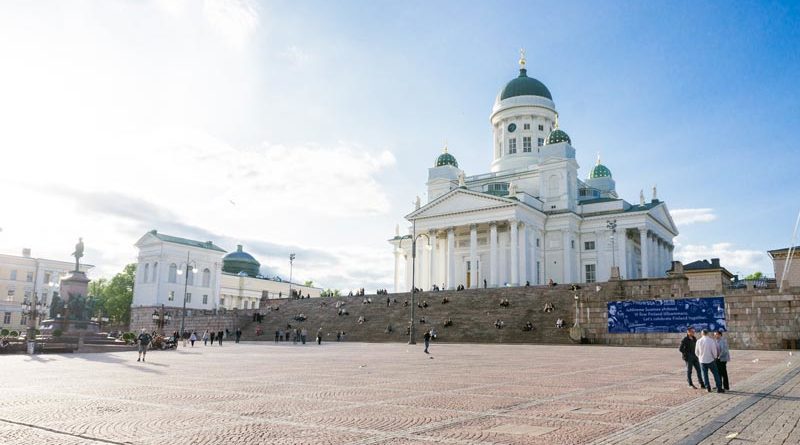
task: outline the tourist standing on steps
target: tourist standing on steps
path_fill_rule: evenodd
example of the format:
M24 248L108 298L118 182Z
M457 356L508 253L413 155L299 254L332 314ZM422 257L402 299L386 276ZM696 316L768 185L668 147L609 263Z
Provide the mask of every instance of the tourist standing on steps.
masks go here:
M692 370L694 369L702 389L705 389L705 385L701 375L700 365L695 350L697 340L695 336L695 329L691 326L687 328L687 335L682 339L679 350L686 365L688 385L693 388L696 388L692 381Z
M716 331L714 336L719 349L719 357L716 362L724 390L729 390L729 380L727 370L727 364L730 360L730 353L727 341L723 336L722 330Z
M423 336L425 349L424 348L424 353L429 354L428 348L429 348L430 341L431 337L431 333L430 331L426 331Z
M709 334L708 329L703 329L701 338L697 341L695 351L701 366L703 374L703 378L707 391L711 393L711 389L708 374L709 368L712 372L718 394L726 392L721 385L719 373L716 365L716 361L719 357L719 350L716 342Z
M137 339L138 344L139 357L136 361L145 361L146 353L149 346L152 341L152 337L146 331L146 329L142 328L139 335Z

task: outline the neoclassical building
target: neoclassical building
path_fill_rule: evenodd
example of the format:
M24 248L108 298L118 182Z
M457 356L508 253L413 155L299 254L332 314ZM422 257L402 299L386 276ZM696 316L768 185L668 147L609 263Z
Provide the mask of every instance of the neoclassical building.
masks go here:
M638 203L630 203L618 196L610 169L597 161L584 180L579 178L574 146L566 132L559 128L558 115L551 93L542 82L527 76L524 55L520 60L519 76L507 83L497 95L490 117L493 137L493 159L489 173L466 176L447 146L429 170L427 185L427 202L423 204L418 196L414 211L404 217L410 224L408 234L401 235L398 228L390 242L395 249L395 291L409 291L412 281L412 262L416 269L413 276L415 286L426 290L436 285L449 290L463 284L466 288L490 286L560 283L585 283L608 280L616 266L622 279L663 277L670 268L674 250L673 240L678 232L665 203L659 200L654 186L651 199L646 202L642 191ZM416 260L412 260L411 248L414 236L417 240Z

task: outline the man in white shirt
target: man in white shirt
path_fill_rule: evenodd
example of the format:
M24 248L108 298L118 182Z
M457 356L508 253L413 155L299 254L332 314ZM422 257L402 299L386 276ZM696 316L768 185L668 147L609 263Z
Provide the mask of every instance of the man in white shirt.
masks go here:
M702 329L702 337L696 342L695 352L699 360L701 367L705 386L708 392L711 392L711 389L707 370L711 369L714 379L716 388L718 393L724 393L725 391L720 382L720 378L716 362L719 357L719 349L716 341L710 337L708 329Z

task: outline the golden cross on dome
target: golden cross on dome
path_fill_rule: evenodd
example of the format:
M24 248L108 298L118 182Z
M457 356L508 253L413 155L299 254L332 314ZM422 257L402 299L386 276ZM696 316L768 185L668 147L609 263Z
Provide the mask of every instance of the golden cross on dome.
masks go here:
M525 69L526 65L525 50L524 48L519 49L520 55L519 63L520 69Z

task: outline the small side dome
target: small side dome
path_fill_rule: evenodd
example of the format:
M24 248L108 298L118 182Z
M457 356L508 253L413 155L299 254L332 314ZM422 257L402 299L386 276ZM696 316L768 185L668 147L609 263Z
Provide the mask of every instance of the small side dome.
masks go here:
M447 145L445 145L443 153L436 159L435 167L440 167L449 165L458 168L458 164L456 158L448 153Z
M571 144L571 140L567 133L560 129L557 128L550 132L546 142L547 145L559 143L563 142L567 142Z
M611 178L612 176L611 171L607 167L600 163L600 157L598 153L596 164L590 171L589 175L589 179L603 178L606 177Z
M228 254L223 257L223 262L222 271L228 273L239 275L255 276L260 273L260 263L252 256L242 250L242 245L237 245L237 250Z

